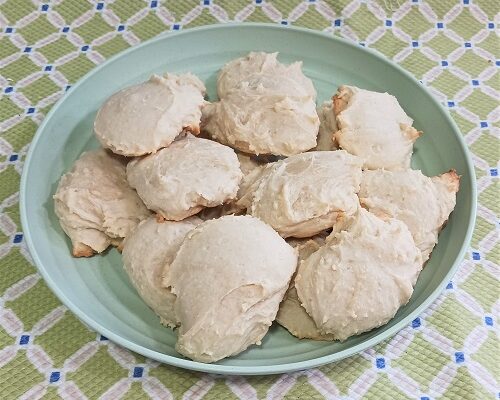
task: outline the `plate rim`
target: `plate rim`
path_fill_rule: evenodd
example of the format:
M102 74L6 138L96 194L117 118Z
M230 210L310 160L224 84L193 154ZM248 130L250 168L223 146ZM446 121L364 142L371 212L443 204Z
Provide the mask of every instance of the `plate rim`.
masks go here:
M58 287L44 267L33 242L26 211L27 183L32 156L35 152L45 127L67 98L66 93L56 102L40 124L29 146L24 163L20 180L19 203L22 230L30 254L39 272L50 289L67 308L87 325L113 342L139 354L166 364L185 369L202 372L229 375L266 375L290 372L312 368L339 361L347 357L360 353L393 336L400 331L432 304L441 293L460 265L471 240L475 224L477 209L477 186L475 172L470 152L460 131L448 112L427 88L410 73L375 49L367 48L349 40L335 36L329 33L307 28L292 26L283 26L272 23L248 23L221 23L201 26L174 32L165 32L153 38L131 47L107 59L102 63L97 65L82 77L71 87L70 91L78 87L109 64L120 58L125 57L130 53L159 41L173 40L180 35L185 35L191 32L225 29L237 29L241 27L252 27L256 29L288 30L329 39L370 54L379 60L395 68L407 78L420 86L431 100L433 106L439 110L451 127L465 156L465 163L471 179L470 206L470 215L464 240L448 272L441 283L434 290L418 307L392 327L352 347L336 353L303 361L273 365L251 366L233 366L203 363L168 355L139 345L114 333L87 316L77 305L70 301Z

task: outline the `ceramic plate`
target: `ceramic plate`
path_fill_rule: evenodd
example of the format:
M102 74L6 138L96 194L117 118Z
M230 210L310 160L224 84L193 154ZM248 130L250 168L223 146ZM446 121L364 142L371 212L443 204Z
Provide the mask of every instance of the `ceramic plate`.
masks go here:
M52 109L40 126L30 148L22 174L20 204L25 237L34 261L48 285L66 306L84 322L111 340L133 351L168 364L189 369L223 374L269 374L310 368L335 361L364 350L389 337L407 325L435 299L449 281L461 261L471 236L475 214L475 180L472 164L460 132L447 113L422 85L405 71L375 52L323 33L302 29L262 24L214 25L161 36L124 52L97 67L70 89ZM279 52L279 60L286 63L302 59L304 73L313 80L318 93L318 103L330 98L340 84L349 84L372 90L386 91L396 96L403 107L414 120L416 128L425 134L416 142L412 165L430 176L455 168L462 177L456 208L443 232L429 262L421 274L410 302L385 326L341 343L298 340L274 324L260 346L254 346L237 356L212 364L194 362L179 355L174 348L176 338L174 332L160 325L155 315L141 300L129 282L123 270L120 256L114 248L103 255L87 259L74 259L70 253L70 242L61 229L54 213L52 198L61 175L68 170L83 151L99 146L91 128L97 110L106 98L123 87L145 80L153 73L174 72L193 72L206 82L210 100L216 99L215 85L217 72L223 64L252 50Z

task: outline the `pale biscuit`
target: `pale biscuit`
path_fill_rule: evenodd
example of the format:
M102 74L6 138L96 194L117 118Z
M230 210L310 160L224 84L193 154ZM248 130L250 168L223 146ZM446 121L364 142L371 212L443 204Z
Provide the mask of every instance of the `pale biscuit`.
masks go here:
M219 101L205 106L203 112L203 128L214 139L246 153L288 156L306 151L316 146L316 138L319 126L319 120L315 106L316 92L311 80L303 74L299 62L288 65L277 62L277 53L251 53L247 56L232 61L222 68L218 80Z
M354 215L359 205L357 194L361 179L361 159L344 151L338 151L319 151L300 154L276 162L264 170L260 178L253 184L255 189L250 191L251 202L248 198L246 204L251 203L247 213L259 218L270 225L284 237L309 237L329 228L338 229L345 224L348 219Z
M58 217L62 228L72 241L74 257L88 257L96 253L101 253L110 245L118 246L123 238L127 236L140 221L148 217L150 213L136 193L129 185L126 178L125 161L101 149L83 153L75 163L70 171L63 175L60 180L54 198L55 213Z
M141 222L133 232L124 240L122 253L124 268L131 282L145 303L160 317L160 321L166 326L175 327L177 323L174 310L175 297L170 290L162 286L162 278L165 272L165 268L172 262L181 244L188 232L193 229L203 221L194 216L182 221L166 221L159 223L153 216Z
M434 247L437 243L439 232L446 222L456 203L456 194L459 188L459 177L454 170L444 174L430 178L424 175L419 170L395 171L374 170L376 171L364 171L359 194L361 204L371 212L379 216L396 218L404 222L412 234L416 244L422 253L423 262L427 261Z
M403 110L395 97L389 94L370 91L351 86L341 86L333 99L333 104L339 130L333 135L341 148L364 159L364 169L377 169L382 168L392 170L409 169L414 141L422 134L412 127L413 120Z
M154 154L131 161L127 167L127 177L130 184L135 189L148 208L156 212L160 219L173 220L181 220L200 211L205 207L214 207L235 198L237 193L242 176L238 159L234 151L230 148L213 141L188 135Z
M204 128L213 139L246 153L259 154L270 154L288 156L306 151L316 146L316 138L319 127L319 121L314 102L310 96L287 96L280 94L276 94L263 87L252 88L243 83L239 91L233 91L219 101L205 106L204 111Z
M291 278L296 269L297 257L296 251L291 247L270 227L259 220L250 216L225 216L219 219L204 222L188 233L174 260L167 270L164 283L177 297L175 304L175 311L180 324L176 349L180 353L196 361L211 362L240 353L253 344L259 344L275 318L280 303L288 287Z
M97 114L94 124L94 129L96 136L103 146L118 154L129 156L136 156L153 153L160 149L169 145L184 129L195 134L200 132L201 109L204 104L205 85L195 76L189 73L180 75L168 74L162 76L154 75L147 81L124 89L114 94L102 105Z
M394 316L399 308L408 302L413 292L413 287L422 268L421 254L405 224L397 219L382 220L373 214L361 208L355 221L348 229L335 234L333 238L299 265L295 281L295 285L300 301L322 334L329 334L338 340L344 340L351 336L365 332L385 324Z
M250 52L248 55L231 61L222 68L218 76L217 85L217 90L219 98L223 98L231 92L240 90L242 82L248 83L250 87L255 88L260 85L271 90L276 94L290 95L295 96L309 96L314 100L316 97L316 91L311 80L304 75L302 71L302 62L300 61L289 64L283 64L277 60L278 53Z

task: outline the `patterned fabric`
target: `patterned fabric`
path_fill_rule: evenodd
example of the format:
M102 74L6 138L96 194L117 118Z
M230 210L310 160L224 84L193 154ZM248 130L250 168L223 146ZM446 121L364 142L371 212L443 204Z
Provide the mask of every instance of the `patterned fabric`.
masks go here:
M499 347L497 326L500 307L498 278L500 193L498 176L500 113L498 108L499 90L500 44L495 32L500 21L498 0L409 0L272 1L216 0L189 1L135 0L56 0L50 1L0 0L0 394L3 399L26 398L76 398L135 399L139 398L278 399L364 398L369 399L493 399L499 397ZM18 187L25 154L37 127L56 100L83 75L110 56L161 33L207 24L231 21L257 21L309 27L347 38L378 50L404 67L420 79L451 112L473 154L478 179L479 199L478 219L471 246L459 271L436 303L393 338L361 354L340 362L304 372L273 376L241 377L220 377L186 371L159 364L119 347L86 327L62 306L40 278L25 247L19 219Z

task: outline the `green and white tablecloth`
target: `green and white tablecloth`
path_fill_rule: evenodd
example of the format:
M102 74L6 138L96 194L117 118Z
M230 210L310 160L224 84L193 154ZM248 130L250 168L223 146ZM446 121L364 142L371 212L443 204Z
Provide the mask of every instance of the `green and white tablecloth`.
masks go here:
M188 1L136 0L101 1L97 0L0 0L0 365L0 399L77 398L133 399L144 398L263 399L314 399L327 398L360 399L496 399L500 397L498 380L500 366L498 333L499 297L499 182L498 175L500 118L499 103L500 40L496 34L500 21L498 0L410 0L270 1L192 0ZM33 265L25 245L19 219L18 198L19 181L25 155L37 127L57 99L84 74L113 54L164 32L229 21L256 21L308 27L346 38L378 50L408 70L424 83L451 112L473 154L478 181L479 197L478 217L473 240L461 267L442 295L430 308L393 338L370 350L341 362L308 371L276 376L244 377L221 377L186 371L162 365L121 348L84 326L51 294Z

